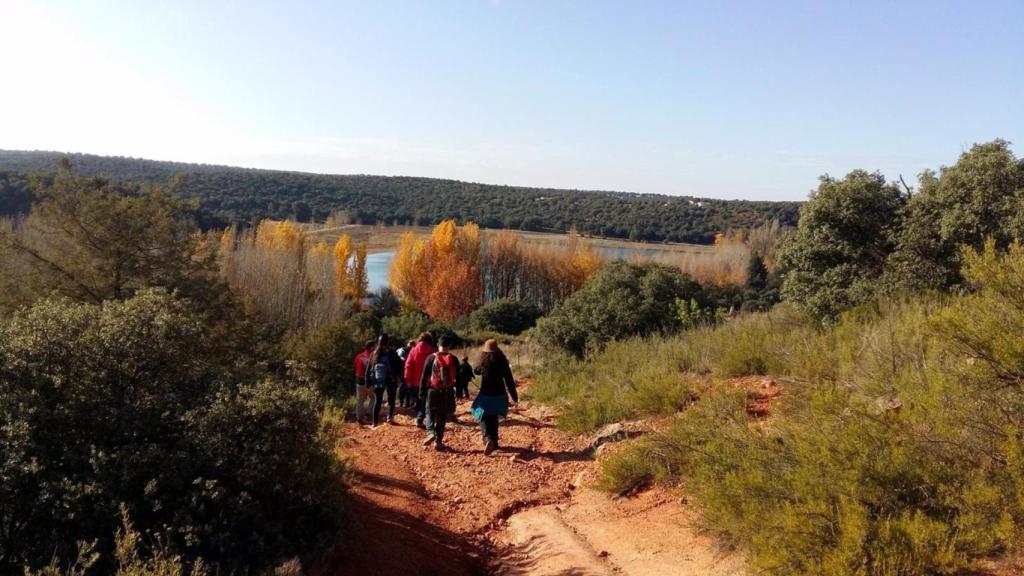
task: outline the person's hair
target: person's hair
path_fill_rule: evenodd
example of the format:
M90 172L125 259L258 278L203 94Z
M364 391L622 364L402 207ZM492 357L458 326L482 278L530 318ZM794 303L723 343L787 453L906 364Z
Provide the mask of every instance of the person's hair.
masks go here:
M463 360L464 362L468 362L469 359L468 356L469 355L465 356L464 355Z
M418 342L424 342L432 346L435 344L435 340L432 334L428 332L422 332L418 338Z
M364 350L369 351L375 348L377 344L378 343L374 340L368 340L365 345Z
M496 348L494 351L485 351L481 352L479 364L486 370L488 370L496 367L503 363L508 363L507 358L501 350Z
M382 354L386 351L388 340L386 334L382 333L378 338L373 347L373 350L370 357L370 364L371 366L375 364L379 361Z
M450 346L453 340L447 335L442 335L438 341L438 345L446 348Z

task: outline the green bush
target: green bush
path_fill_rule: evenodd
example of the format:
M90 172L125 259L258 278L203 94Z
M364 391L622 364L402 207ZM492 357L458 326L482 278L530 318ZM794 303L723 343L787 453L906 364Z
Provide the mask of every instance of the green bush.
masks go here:
M404 313L400 315L387 317L382 320L382 330L397 341L403 342L414 339L420 334L430 329L432 322L427 315L417 310Z
M578 291L564 301L547 317L538 322L535 334L542 345L562 350L581 358L588 349L598 349L612 341L629 337L656 334L678 330L681 326L675 302L680 299L688 300L696 295L700 286L677 268L654 264L636 265L620 260L607 264Z
M142 290L135 297L101 306L44 300L0 323L0 515L2 570L39 569L56 558L63 566L77 555L77 542L96 542L96 552L110 560L122 506L140 531L160 538L188 565L202 558L219 571L259 571L286 558L312 551L337 537L342 516L342 467L334 455L334 441L320 420L320 399L311 388L250 380L247 372L236 372L234 364L218 356L218 348L188 303L160 291Z
M339 401L355 393L354 357L364 348L367 341L375 338L376 334L370 321L365 316L357 315L326 326L318 330L293 334L287 341L285 345L289 359L289 366L292 373L296 378L315 387L324 397Z
M470 326L475 330L497 332L503 334L517 335L533 327L543 314L540 308L532 303L506 299L491 302L484 305L470 315Z

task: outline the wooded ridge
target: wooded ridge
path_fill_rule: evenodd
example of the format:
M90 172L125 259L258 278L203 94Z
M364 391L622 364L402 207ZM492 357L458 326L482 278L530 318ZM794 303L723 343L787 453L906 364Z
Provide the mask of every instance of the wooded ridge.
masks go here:
M796 224L800 203L711 199L682 196L506 186L421 177L319 174L182 163L62 152L0 150L0 216L27 212L32 200L28 185L30 173L55 173L60 158L70 159L75 175L127 182L165 183L179 177L175 190L182 197L199 200L198 219L203 228L223 227L234 223L248 225L264 218L323 221L331 212L343 210L357 223L433 225L447 219L478 223L481 227L561 232L575 228L583 234L635 240L711 243L715 235L731 229L754 227L774 218L784 225Z

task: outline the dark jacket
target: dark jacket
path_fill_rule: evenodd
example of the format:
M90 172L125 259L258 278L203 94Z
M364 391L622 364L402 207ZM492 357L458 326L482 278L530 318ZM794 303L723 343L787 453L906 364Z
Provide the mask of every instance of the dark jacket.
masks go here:
M479 391L480 395L498 396L508 394L514 402L518 402L518 394L515 381L512 374L509 362L503 353L499 352L485 352L481 354L480 364L475 368L474 373L481 376L481 382Z
M462 362L458 374L458 385L465 388L475 377L473 368L468 361L466 362Z

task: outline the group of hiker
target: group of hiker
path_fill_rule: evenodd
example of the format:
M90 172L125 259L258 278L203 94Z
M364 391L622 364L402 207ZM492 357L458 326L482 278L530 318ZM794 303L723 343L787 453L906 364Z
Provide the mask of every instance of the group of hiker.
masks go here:
M460 360L451 352L452 339L444 334L435 340L431 333L425 331L417 339L395 348L385 333L366 343L365 349L355 357L356 395L356 419L361 424L367 424L366 404L371 403L369 422L374 428L378 427L385 398L388 406L385 424L395 424L396 406L413 411L417 427L426 430L424 445L433 444L437 451L445 450L444 439L447 422L456 420L457 399L469 399L469 385L478 375L481 379L480 388L471 408L472 415L479 422L484 452L489 454L498 448L498 418L508 415L509 401L518 402L518 394L509 361L494 339L487 340L481 349L478 365L474 368L466 355Z

